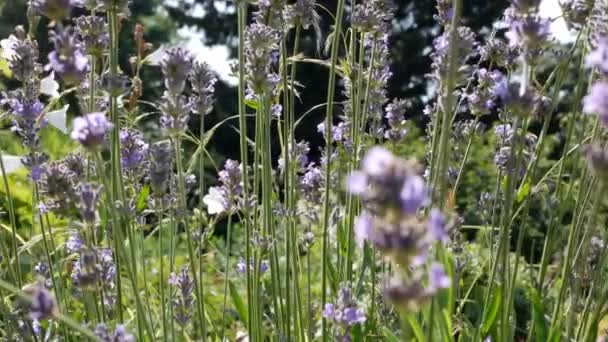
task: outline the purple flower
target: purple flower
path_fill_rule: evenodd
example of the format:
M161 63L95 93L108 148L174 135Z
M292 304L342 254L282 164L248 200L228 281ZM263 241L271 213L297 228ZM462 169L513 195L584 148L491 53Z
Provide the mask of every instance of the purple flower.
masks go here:
M373 227L374 221L372 216L366 212L362 212L357 218L355 222L354 232L357 244L361 249L364 245L365 241L369 240L372 236L373 232Z
M192 86L192 90L196 94L191 98L191 102L194 103L193 112L200 115L208 115L213 109L215 86L217 78L206 63L202 63L196 62L193 67L191 73L190 71L189 79Z
M546 19L534 16L526 16L522 17L516 17L510 25L510 30L505 34L508 39L511 46L520 47L527 51L537 48L545 43L548 39L550 35L550 21Z
M603 74L608 74L608 37L604 37L599 40L595 49L590 52L586 58L586 67L594 67L600 70Z
M385 118L387 119L390 129L385 132L385 138L386 138L394 142L397 142L403 139L407 132L407 129L404 127L406 122L405 117L405 113L407 109L411 107L411 102L404 100L396 99L388 105L387 104Z
M604 125L608 125L608 82L603 81L599 81L594 84L591 88L590 92L583 100L583 111L588 114L597 114Z
M71 134L71 138L80 142L85 147L91 150L97 150L104 142L106 135L114 126L111 122L108 121L105 114L101 112L89 113L83 117L78 117L73 120L73 130Z
M367 189L369 185L367 176L364 172L360 171L356 171L348 175L346 183L346 188L350 193L358 195L363 194Z
M362 169L365 173L371 177L376 177L384 175L391 166L395 161L395 158L391 152L384 148L375 146L368 150L362 161Z
M602 179L608 179L608 151L601 144L595 143L585 147L583 151L589 167L593 173L597 176Z
M303 176L298 179L299 191L302 196L308 204L312 205L320 203L322 195L322 187L324 179L323 173L317 166L316 168L312 162L308 166Z
M107 22L103 17L95 16L82 16L75 19L76 29L80 39L83 43L86 53L100 58L104 51L109 45L109 40L110 40Z
M55 317L59 314L57 304L55 300L46 287L37 284L30 287L25 290L25 293L30 296L29 305L28 309L30 318L34 320L46 320Z
M497 125L495 128L495 133L499 142L504 143L506 143L505 144L510 142L513 136L514 132L510 124L500 124L502 125Z
M51 40L54 45L54 50L48 56L50 68L69 85L77 85L85 78L89 70L89 61L84 54L82 50L82 43L78 41L77 36L71 27L58 32L53 30Z
M209 193L203 197L203 202L206 204L209 214L221 214L233 212L238 209L239 203L239 198L242 193L242 178L241 165L236 161L228 159L225 163L224 169L219 172L219 179L222 184L220 187L209 187Z
M37 42L32 40L20 39L15 38L15 36L10 36L15 39L8 38L8 46L2 46L5 50L9 49L13 51L7 58L9 63L9 67L15 78L22 82L31 82L36 73L39 65L38 62L39 55Z
M345 284L342 284L338 293L336 304L326 303L322 312L322 316L327 319L332 321L335 325L335 336L337 340L344 341L350 341L350 335L351 329L354 325L366 322L366 316L364 311L353 298L352 291L349 285Z
M178 291L177 292L173 299L175 320L182 326L185 326L192 316L192 308L194 301L193 292L194 284L189 272L188 267L183 267L178 274L172 273L169 279L169 284Z
M176 48L167 51L161 62L161 68L165 81L165 86L171 95L181 94L184 90L186 79L187 81L189 75L192 70L192 57L188 52L180 48Z
M32 0L30 3L31 8L39 15L43 15L52 20L59 21L68 17L71 13L72 7L76 6L80 2L73 0Z
M312 25L319 40L321 36L321 29L319 25L320 21L320 17L316 10L316 0L298 0L292 5L286 5L284 13L285 19L289 27L293 27L300 26L306 30Z
M246 273L247 269L247 265L244 258L241 257L239 261L236 265L236 269L237 273L244 274Z
M247 83L256 95L264 95L272 92L276 83L272 70L272 53L278 49L278 44L279 36L275 30L269 26L257 22L248 26L245 35L245 64Z
M348 123L343 121L336 125L332 125L331 130L331 138L332 142L339 142L344 141L349 127ZM322 122L317 125L317 131L326 137L325 122Z
M163 141L151 145L148 152L150 161L149 174L148 176L152 190L155 192L156 196L162 196L166 190L170 176L172 172L173 154L170 142L168 141Z
M348 325L354 325L360 323L364 323L366 320L365 312L361 309L355 308L347 308L343 311L341 319Z
M431 239L435 241L440 241L446 243L450 240L446 229L446 219L442 212L438 208L433 208L430 213L428 224L429 231Z
M450 288L451 284L451 280L445 272L444 268L438 263L432 263L429 274L429 284L428 289L429 293L433 294L442 289Z
M334 315L335 315L334 306L332 303L326 303L323 310L322 315L324 318L333 319Z
M65 247L67 255L68 254L77 253L81 251L84 247L84 243L78 232L79 231L70 231L70 232L66 241Z
M189 119L189 114L193 108L193 104L187 96L179 95L174 95L166 91L162 98L162 101L160 105L160 110L162 114L159 125L173 135L178 135L182 133L186 130Z
M401 198L402 204L401 206L403 211L408 214L415 214L419 209L428 204L430 199L428 189L422 177L416 175L412 175L407 177L401 190Z
M135 342L135 337L131 334L127 332L126 328L123 325L117 324L114 332L111 336L107 326L103 323L99 323L94 330L94 334L103 342Z
M89 183L81 183L78 188L77 191L79 198L77 205L77 207L80 211L81 216L83 220L87 223L92 226L96 223L97 219L97 205L100 198L101 187L95 184Z
M119 136L121 145L121 165L123 170L134 171L141 167L145 160L145 158L148 153L148 149L149 145L143 140L143 135L141 132L131 129L122 129Z

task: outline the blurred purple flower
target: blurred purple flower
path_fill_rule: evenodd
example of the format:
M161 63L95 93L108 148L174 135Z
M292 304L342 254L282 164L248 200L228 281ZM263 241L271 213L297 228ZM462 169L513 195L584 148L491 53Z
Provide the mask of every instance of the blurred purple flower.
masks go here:
M78 40L73 28L70 27L60 31L53 31L51 35L51 40L54 45L54 50L48 55L49 63L49 68L53 70L67 85L78 85L86 76L89 70L89 61L84 54L82 50L82 43Z
M57 304L55 300L46 287L36 284L26 289L25 291L30 297L29 305L28 309L30 318L34 320L46 320L55 317L59 314Z
M608 125L608 82L602 81L597 82L591 87L590 92L583 100L583 111L588 114L597 114L604 125Z
M430 199L429 194L429 190L422 177L415 175L411 175L405 178L401 192L401 209L407 214L415 214L421 207L428 205Z
M451 279L447 275L443 267L438 263L432 263L429 274L429 285L427 290L432 294L433 294L442 289L450 288L451 283Z
M429 217L428 226L431 239L435 241L440 241L445 244L449 241L449 237L446 228L446 219L443 213L437 208L433 208L430 213Z
M171 95L174 96L182 93L189 75L192 70L192 58L188 51L178 48L167 50L161 62L161 68L165 81L165 86Z
M73 120L73 130L71 134L71 138L80 142L85 147L91 150L95 150L101 147L108 133L114 126L106 117L105 113L99 112L87 114L83 117L78 117Z

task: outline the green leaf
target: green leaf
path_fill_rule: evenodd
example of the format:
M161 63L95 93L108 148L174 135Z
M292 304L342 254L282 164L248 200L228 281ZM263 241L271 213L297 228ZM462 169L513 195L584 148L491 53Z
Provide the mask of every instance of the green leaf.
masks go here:
M249 99L246 99L244 102L246 106L255 110L258 110L259 106L259 105L258 101Z
M388 342L399 342L401 341L388 327L384 327L382 328L385 339Z
M502 301L502 291L500 287L496 287L494 291L493 302L492 300L491 306L489 312L484 321L482 325L481 332L483 336L487 335L490 330L496 321L498 314Z
M535 341L539 342L543 342L547 341L548 335L547 325L544 317L545 313L545 309L539 294L536 289L532 289L529 294L530 299L533 305L533 311L534 325L532 328L534 332Z
M414 316L410 313L404 313L405 317L410 326L415 337L417 341L421 342L426 341L424 333L422 328L419 323Z
M239 314L242 321L244 322L244 323L246 327L248 323L248 313L244 303L235 286L232 281L229 281L230 293L231 298L236 309Z
M521 186L517 193L516 197L516 201L519 203L520 203L527 198L530 193L530 184L531 183L527 182Z
M7 60L3 58L0 58L0 74L7 78L12 78L12 73L9 67L9 65ZM2 49L0 49L0 54L2 53Z
M142 189L138 195L137 200L137 204L136 206L137 212L141 212L146 207L148 198L150 193L150 186L146 184Z

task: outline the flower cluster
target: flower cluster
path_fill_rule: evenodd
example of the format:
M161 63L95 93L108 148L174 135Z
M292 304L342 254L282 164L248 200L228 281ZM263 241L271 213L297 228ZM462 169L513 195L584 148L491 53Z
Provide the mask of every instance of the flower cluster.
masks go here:
M365 323L366 319L365 311L361 308L354 298L351 287L344 283L339 290L336 303L326 303L322 313L323 317L331 321L336 325L338 329L335 334L337 341L350 341L350 331L351 327L357 324Z
M247 29L245 36L245 64L247 84L251 91L258 96L267 95L273 92L279 80L276 75L272 71L272 62L275 58L273 57L275 52L278 48L278 42L279 36L276 31L269 26L257 22L250 25Z
M149 145L143 140L143 134L135 129L127 129L121 129L119 136L121 148L121 165L123 170L127 172L136 172L142 169L146 161L146 158L148 154Z
M222 184L222 186L210 187L207 194L202 199L206 206L208 213L213 215L220 214L230 214L234 212L239 208L242 192L242 174L241 165L236 161L230 159L225 162L223 170L219 172L219 179Z
M193 112L202 116L209 114L213 109L215 86L217 78L209 68L209 66L205 63L195 62L189 77L192 89L195 94L190 100L193 104Z
M71 134L71 138L79 142L86 148L94 151L102 147L106 139L107 135L114 126L107 118L104 112L97 112L88 114L83 117L78 117L73 120L73 130Z
M188 52L180 48L175 48L166 52L161 63L161 69L164 77L166 90L160 104L160 110L162 114L160 121L161 127L165 129L171 136L180 135L186 130L189 119L189 114L192 110L193 106L192 102L183 94L188 78L192 70L192 57Z
M538 15L538 10L539 0L513 0L509 17L506 20L506 24L508 24L509 30L506 35L511 46L520 49L524 59L530 61L547 42L550 36L550 20L542 18Z
M386 112L385 117L387 120L389 128L385 133L385 138L394 143L400 142L404 138L407 133L407 129L405 127L406 122L405 118L405 114L408 109L411 108L411 102L406 100L396 99L393 102L386 106Z
M371 244L386 257L402 267L415 269L423 265L428 257L428 252L434 243L448 241L447 228L447 221L439 210L433 208L427 220L417 215L418 211L429 203L429 191L422 177L418 175L418 168L414 162L400 159L382 147L372 147L362 160L362 169L351 174L347 182L347 190L361 198L365 209L359 216L355 224L355 236L359 246L363 247L366 242ZM432 288L425 289L420 285L424 291L419 293L434 293ZM413 277L407 281L418 282ZM421 301L424 297L416 297ZM406 275L400 275L404 280Z
M45 320L57 317L59 313L58 307L55 298L51 295L46 287L40 284L34 284L25 288L24 292L31 297L26 302L29 317L34 320Z
M177 294L173 299L175 320L182 326L184 326L188 323L192 316L192 307L194 302L193 291L194 284L189 272L188 267L183 267L178 274L172 273L169 278L169 284L177 290Z
M71 280L74 286L81 290L93 290L101 286L104 292L104 304L107 308L112 309L116 303L115 291L116 283L115 285L116 272L117 272L112 250L107 248L85 248L80 250L76 259L72 264Z
M597 115L604 126L608 126L608 82L606 79L608 76L608 38L604 38L599 40L595 49L590 52L586 59L586 65L591 68L595 68L602 74L602 78L592 85L588 95L583 99L583 111L588 114L593 114Z
M157 197L162 197L166 190L167 189L173 168L173 154L171 144L167 141L162 141L151 145L148 152L149 161L148 176L151 187Z
M78 201L78 195L76 191L80 182L83 180L84 161L77 154L66 158L60 161L54 161L43 165L40 177L39 186L40 192L46 200L44 204L47 209L58 215L68 217L76 208L76 204Z
M89 71L89 61L84 54L82 43L72 26L62 30L52 32L51 39L54 45L54 49L48 56L49 62L48 67L54 71L68 85L78 85L86 76Z
M105 342L134 342L136 341L135 337L131 334L127 332L126 328L121 324L116 325L115 330L113 334L111 334L107 327L105 323L100 323L95 327L94 334L98 337L100 341Z
M76 25L76 31L83 44L84 50L88 54L93 56L100 57L109 45L109 39L108 26L105 19L103 17L95 16L82 16L75 19L74 21Z

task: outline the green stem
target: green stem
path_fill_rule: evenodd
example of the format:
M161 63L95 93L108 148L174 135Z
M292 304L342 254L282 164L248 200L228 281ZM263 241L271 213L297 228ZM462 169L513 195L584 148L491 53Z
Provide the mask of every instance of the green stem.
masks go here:
M178 199L180 216L179 220L183 223L185 231L187 235L187 244L190 262L190 268L192 271L195 282L195 292L197 299L197 313L200 324L198 325L199 331L201 335L201 339L205 339L202 323L205 318L202 303L202 297L200 291L200 280L196 264L193 243L193 239L188 222L183 216L187 209L186 201L185 178L183 167L181 145L181 141L179 137L174 137L173 142L175 152L178 177Z
M458 64L458 27L460 20L462 9L462 0L454 0L453 7L453 14L450 26L450 41L447 79L442 94L443 102L440 138L438 148L438 157L437 161L438 165L436 174L432 176L437 179L436 183L439 189L438 195L433 202L441 209L443 209L448 189L448 180L447 169L449 145L449 139L451 135L452 111L454 100L454 91L456 80L456 75Z
M230 212L228 215L227 230L227 234L225 260L225 264L224 271L225 273L224 278L224 286L223 305L221 327L221 341L225 341L225 317L227 308L228 288L229 280L230 262L230 258L232 239L232 215ZM249 260L245 260L246 268L249 268Z
M164 251L162 222L163 220L163 199L157 196L157 201L156 206L161 208L157 208L158 229L159 267L159 283L160 293L162 325L163 337L163 341L167 341L168 331L167 327L166 306L165 286L164 263Z
M329 261L329 238L328 234L329 230L330 214L330 182L331 164L330 160L331 148L331 127L333 123L333 117L336 75L336 67L338 58L340 38L342 30L342 23L345 5L345 0L338 0L335 25L332 40L331 58L328 85L327 104L325 126L325 131L326 135L325 140L326 144L325 151L326 155L324 201L323 208L323 233L322 242L323 246L322 255L323 262L322 269L322 303L327 303L327 265ZM325 316L322 320L322 339L324 342L328 340L327 322Z

